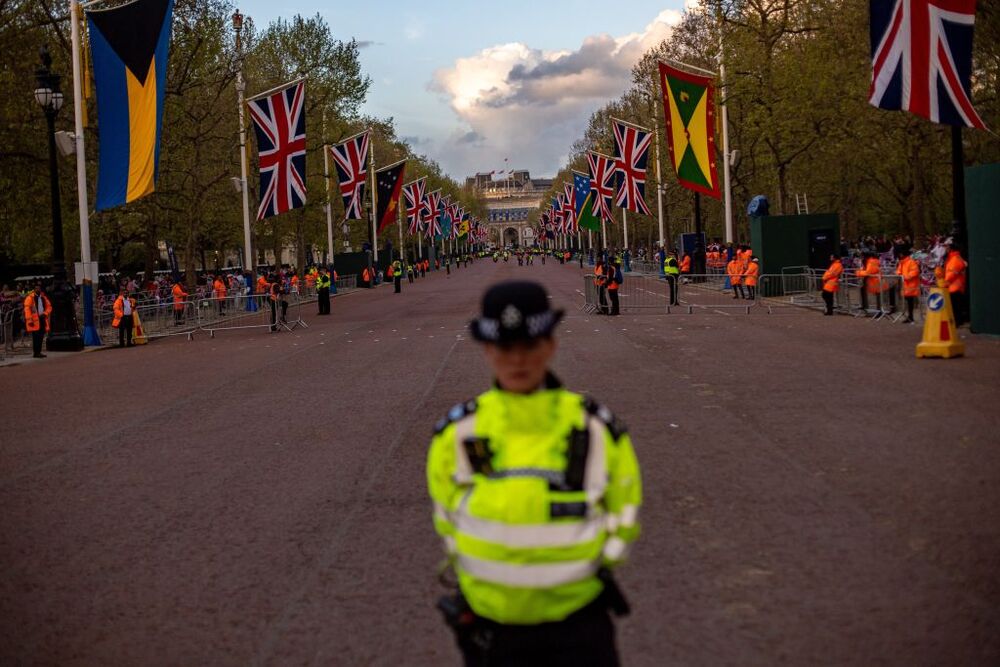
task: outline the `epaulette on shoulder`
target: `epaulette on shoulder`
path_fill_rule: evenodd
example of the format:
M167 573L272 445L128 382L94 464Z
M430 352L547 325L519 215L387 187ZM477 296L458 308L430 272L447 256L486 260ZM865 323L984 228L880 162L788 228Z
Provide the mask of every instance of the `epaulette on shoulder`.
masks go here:
M591 398L584 396L584 406L588 413L594 416L606 425L615 440L619 438L628 431L624 423L613 414L607 407Z
M434 434L437 435L443 431L451 424L458 421L471 414L475 413L477 406L477 402L474 398L468 401L457 404L450 409L444 418L438 421L434 428Z

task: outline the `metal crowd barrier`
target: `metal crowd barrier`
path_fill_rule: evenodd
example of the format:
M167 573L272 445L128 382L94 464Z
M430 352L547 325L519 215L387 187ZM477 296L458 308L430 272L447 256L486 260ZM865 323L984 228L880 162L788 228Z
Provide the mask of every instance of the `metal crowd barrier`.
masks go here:
M27 333L20 319L19 309L15 307L0 311L0 349L0 359L5 359L9 356L30 351L30 337Z
M620 311L625 312L639 312L647 310L657 310L664 313L681 312L693 313L696 309L723 312L735 310L749 314L752 308L760 304L757 294L751 299L745 290L742 296L730 289L727 276L716 274L685 275L674 280L674 304L670 304L670 282L666 278L644 275L625 274L619 290ZM593 275L584 276L584 309L590 312L600 311L599 290L594 284Z
M207 321L199 326L198 330L208 332L213 339L218 331L261 328L266 328L273 332L284 330L291 331L298 327L309 328L301 315L301 304L308 299L297 291L281 295L277 301L272 301L270 295L262 294L229 298L223 301L232 302L222 304L223 308L231 306L235 314L230 317L222 317L215 321ZM217 303L212 307L218 307Z

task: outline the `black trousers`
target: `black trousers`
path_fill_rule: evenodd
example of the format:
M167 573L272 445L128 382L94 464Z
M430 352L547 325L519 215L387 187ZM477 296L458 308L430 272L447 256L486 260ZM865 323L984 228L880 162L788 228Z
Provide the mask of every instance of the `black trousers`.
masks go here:
M119 347L123 347L132 344L133 324L133 317L130 313L129 315L123 315L119 323L118 332L119 330Z
M825 315L833 315L834 297L833 292L825 291L825 289L822 293L822 297L826 306Z
M950 295L956 326L960 326L968 321L969 316L968 309L968 302L966 294L959 292L952 292Z
M39 313L39 329L32 332L32 343L33 355L37 357L41 355L45 336L46 322L46 317Z
M401 274L394 274L393 280L394 284L394 293L401 293L401 286L402 278Z
M467 667L616 667L619 663L615 642L615 629L607 611L601 603L594 602L561 621L528 626L503 625L482 619L476 621L477 628L468 638L458 640Z
M608 297L607 299L608 290L603 285L599 287L598 304L598 310L599 314L606 314L609 312L608 305Z
M907 313L907 321L914 321L914 313L919 297L911 296L905 297Z
M619 296L617 289L608 289L608 295L610 300L611 306L610 315L614 316L619 315L620 311Z
M666 277L669 289L669 305L679 305L679 299L677 287L677 276L673 274L667 274Z
M329 314L331 306L330 303L330 288L325 287L318 289L318 306L320 315Z
M747 288L747 293L748 293L746 298L749 300L754 300L755 296L756 287L754 286L748 285Z
M408 283L412 284L414 281L414 275L412 272L408 272L407 275Z

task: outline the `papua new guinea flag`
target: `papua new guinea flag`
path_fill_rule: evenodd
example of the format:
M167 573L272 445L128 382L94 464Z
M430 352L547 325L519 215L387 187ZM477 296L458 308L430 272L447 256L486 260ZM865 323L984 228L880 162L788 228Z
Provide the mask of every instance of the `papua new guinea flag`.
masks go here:
M689 73L661 62L659 66L669 157L682 187L719 199L720 193L714 137L714 92L711 77Z
M378 231L382 232L385 227L397 221L402 184L406 161L403 160L376 172L377 202L377 209Z
M136 0L111 9L86 11L97 98L99 137L99 156L96 209L105 210L133 201L153 191L158 174L159 147L164 104L173 0Z

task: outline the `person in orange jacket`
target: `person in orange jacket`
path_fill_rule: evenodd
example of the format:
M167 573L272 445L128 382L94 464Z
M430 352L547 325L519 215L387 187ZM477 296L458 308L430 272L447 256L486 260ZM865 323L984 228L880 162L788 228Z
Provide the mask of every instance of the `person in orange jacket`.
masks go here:
M189 295L184 289L179 279L173 283L172 292L174 319L175 325L182 324L185 305L185 301Z
M51 302L42 290L41 283L35 283L34 290L24 297L23 304L25 327L28 332L32 334L33 358L44 358L47 356L41 352L45 334L50 331L50 318L52 310Z
M215 278L213 285L213 289L218 308L218 312L221 316L224 312L225 299L227 294L227 287L221 276Z
M949 293L957 326L965 323L968 319L968 305L966 295L967 279L966 275L967 265L966 261L962 258L960 250L954 243L950 248L945 259L944 284Z
M868 310L869 304L869 297L875 297L878 308L881 308L881 296L890 286L888 282L882 279L881 268L877 253L867 252L865 256L863 267L856 272L857 277L862 280L860 288L862 310Z
M607 277L606 281L607 285L607 292L611 306L609 315L617 317L620 313L619 289L623 281L623 276L620 263L616 259L608 269Z
M119 332L119 343L118 347L131 347L134 345L132 340L134 327L133 316L136 306L136 302L134 298L130 296L127 286L123 286L113 305L113 316L112 327L117 328Z
M755 294L758 281L759 271L759 261L757 257L751 257L742 277L742 283L746 286L747 294L746 299L753 301L755 298Z
M912 257L909 248L904 248L899 253L901 258L897 266L896 272L902 279L902 292L906 303L907 315L905 322L910 323L914 322L914 311L920 295L920 266Z
M680 273L683 277L683 275L691 273L691 258L690 254L686 253L681 261L680 266Z
M738 254L734 254L733 259L728 262L726 269L734 294L734 299L739 299L744 298L744 293L741 280L743 272L742 266Z
M840 259L835 255L830 255L831 264L822 277L822 296L826 306L824 315L829 316L833 315L834 296L839 290L839 283L843 270L843 265Z

